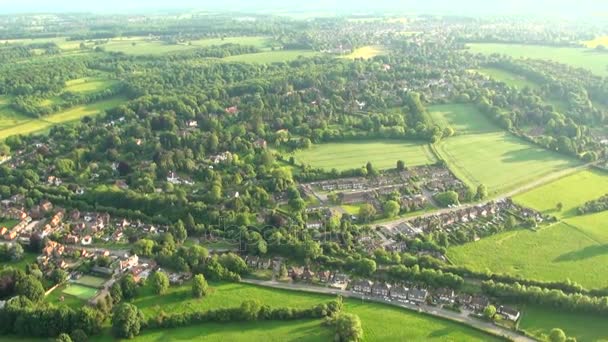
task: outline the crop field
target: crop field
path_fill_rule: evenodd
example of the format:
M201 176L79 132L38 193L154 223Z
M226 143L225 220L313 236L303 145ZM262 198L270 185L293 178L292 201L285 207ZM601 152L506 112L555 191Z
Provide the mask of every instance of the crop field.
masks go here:
M535 232L530 230L521 230L502 233L463 245L450 247L447 254L455 264L468 266L479 271L489 270L495 273L501 273L548 281L563 281L569 279L589 288L602 288L607 285L605 275L608 270L608 234L604 233L603 239L597 239L602 236L594 229L581 226L575 226L562 222L541 229Z
M435 162L436 160L428 145L420 142L384 141L379 140L374 141L369 141L338 143L331 143L315 145L308 149L295 151L295 159L300 162L316 167L330 170L334 168L340 170L344 170L364 167L369 160L376 169L386 169L395 168L397 160L403 160L406 165L412 166L430 164Z
M103 278L86 275L84 275L75 282L76 283L81 285L90 287L95 288L100 288L104 285L103 284L108 280Z
M98 77L98 78L92 77L94 78L83 78L67 81L65 91L68 91L76 93L89 94L99 92L103 90L107 89L119 83L116 81Z
M608 339L608 327L604 318L599 315L580 313L572 313L529 305L524 308L523 315L519 325L520 328L544 340L543 336L545 337L549 335L551 329L559 327L565 332L567 336L575 337L580 342L588 342Z
M491 194L495 194L507 191L551 173L560 171L566 168L578 165L577 161L535 146L507 133L501 132L492 133L461 135L446 139L437 144L437 151L447 163L456 176L471 186L475 186L479 184L485 184Z
M257 53L237 55L232 56L224 58L221 60L232 62L255 63L270 63L285 62L297 59L301 57L313 57L319 55L319 52L314 51L310 50L280 50L276 51L269 51Z
M342 58L353 59L361 58L365 59L369 59L377 56L385 54L387 51L385 47L380 45L371 45L355 49L352 53L342 56Z
M502 131L497 126L481 113L478 110L474 105L466 104L446 104L444 105L436 105L428 107L428 111L431 122L443 128L448 127L452 127L455 131L455 135L494 132Z
M608 193L608 173L599 171L583 171L557 180L517 196L513 198L517 203L560 218L572 217L577 215L577 208L588 201L596 199ZM561 211L556 211L557 203L562 203L563 207Z
M115 97L113 98L88 104L78 106L53 114L36 119L32 119L28 118L18 122L16 125L4 127L0 127L0 139L4 139L9 136L19 134L26 134L33 133L45 130L56 124L77 120L85 116L90 116L98 114L106 110L117 106L126 101L126 98L120 97ZM0 122L2 122L1 115L0 117Z
M384 305L356 300L346 300L345 310L361 317L366 341L408 340L443 341L493 341L492 337L483 333L455 323ZM308 307L331 300L330 296L266 288L244 284L226 283L222 284L210 284L213 292L202 300L192 299L189 285L170 289L168 294L160 296L150 294L135 300L134 304L141 308L146 316L153 315L161 311L169 313L176 312L186 312L194 309L203 310L210 308L238 306L245 299L258 298L262 303L272 306ZM318 337L309 341L326 340L326 336L331 336L331 331L321 326L321 321L306 321L289 322L252 322L252 324L202 324L197 326L161 331L147 331L135 341L152 341L163 340L162 336L177 336L176 340L192 340L217 341L221 334L229 337L222 340L239 341L252 340L251 336L257 336L264 333L266 328L270 329L266 334L264 340L275 341L290 341L299 336L311 335ZM307 333L290 335L301 329ZM236 329L251 333L247 334L234 331Z
M525 58L549 60L570 65L574 67L587 69L601 76L608 76L608 53L603 53L597 52L591 49L568 47L553 47L534 45L508 44L482 43L468 44L471 53L476 53L491 54L495 53L507 55L516 58Z
M496 68L480 68L478 72L491 78L497 81L503 82L508 85L513 87L522 89L528 87L534 89L540 87L536 82L531 81L520 75L504 70Z
M62 292L62 293L84 300L88 300L94 296L97 292L97 290L93 288L76 284L69 284Z

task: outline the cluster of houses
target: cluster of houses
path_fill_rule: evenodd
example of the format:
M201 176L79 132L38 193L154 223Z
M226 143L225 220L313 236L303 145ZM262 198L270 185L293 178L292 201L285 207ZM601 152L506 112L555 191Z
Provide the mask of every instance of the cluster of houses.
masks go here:
M344 289L348 286L349 282L349 277L345 274L337 272L328 271L328 270L323 271L315 272L308 267L304 266L293 266L288 269L288 277L294 281L315 282L321 282L319 283L327 284L331 287L340 289Z

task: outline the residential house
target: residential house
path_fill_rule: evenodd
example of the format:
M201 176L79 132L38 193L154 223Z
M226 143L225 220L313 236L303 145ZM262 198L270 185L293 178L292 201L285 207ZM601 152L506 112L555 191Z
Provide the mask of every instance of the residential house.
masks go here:
M254 269L258 268L259 262L260 262L260 258L257 256L251 256L247 255L245 259L247 266Z
M318 272L317 276L320 282L326 283L330 281L331 277L331 272L326 270L324 271L322 271Z
M518 320L520 316L520 312L517 310L513 308L501 305L496 312L505 318L514 322Z
M481 311L485 309L489 304L489 300L485 297L481 296L476 296L471 299L469 306L469 307L475 311Z
M301 279L310 283L313 279L314 281L315 273L307 267L303 270L301 277Z
M409 288L406 287L402 285L398 285L391 288L390 294L392 298L403 301L404 300L408 299Z
M271 268L272 264L272 260L268 258L269 259L260 259L259 263L258 264L258 268L263 269L267 269Z
M304 268L302 267L297 267L293 266L288 269L288 276L294 280L300 279L304 271Z
M353 283L351 287L352 291L361 293L370 294L372 290L373 282L369 280L361 280Z
M390 295L391 289L391 285L386 283L380 282L376 282L372 287L372 294L377 296L386 297Z
M322 227L323 227L323 222L316 220L312 221L308 221L306 224L306 228L311 229L318 229Z
M428 295L428 291L425 289L420 289L414 288L409 291L408 295L408 299L417 303L424 303Z
M454 303L456 298L453 289L443 288L436 291L436 298L440 301L444 303L450 303L450 304Z
M238 113L238 107L236 106L233 106L225 108L225 113L230 114L234 114Z
M85 236L84 236L81 241L81 244L86 246L87 245L91 245L93 240L91 236L89 235Z
M124 260L121 260L119 264L119 268L121 272L124 272L138 265L139 263L139 258L136 254L131 256Z

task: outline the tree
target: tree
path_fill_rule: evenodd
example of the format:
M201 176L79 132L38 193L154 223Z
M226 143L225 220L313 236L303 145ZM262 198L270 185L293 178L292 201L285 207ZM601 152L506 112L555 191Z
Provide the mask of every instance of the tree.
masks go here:
M366 167L367 175L372 176L378 175L376 170L373 166L371 162L367 162Z
M483 315L487 318L491 320L493 319L496 314L497 311L494 305L489 305L484 308Z
M206 295L208 291L208 284L205 278L202 274L197 274L199 275L194 276L192 286L192 293L195 298L200 298Z
M558 202L556 205L556 210L559 212L561 212L563 208L563 204L562 202Z
M374 217L376 213L376 209L370 204L369 203L365 203L360 207L359 212L359 217L358 217L361 222L369 222Z
M279 276L278 274L279 279L283 279L287 277L288 276L288 272L286 267L284 263L281 263L279 270Z
M76 329L70 334L70 338L71 336L73 342L86 342L88 341L88 337L86 333L82 330L80 329Z
M367 258L363 258L355 262L354 269L354 271L358 274L364 276L370 276L376 271L377 267L377 265L375 261L371 259Z
M451 205L459 205L459 198L458 193L457 193L453 191L448 191L446 192L439 193L435 195L434 194L434 199L443 207L447 207Z
M402 171L405 170L405 162L401 160L398 160L397 163L396 168L398 171Z
M551 330L549 336L549 341L552 342L565 342L567 338L563 330L562 330L558 328L555 328Z
M167 275L163 272L159 270L153 273L151 280L151 285L155 294L164 294L169 288L169 279Z
M345 313L338 316L335 322L336 328L336 340L343 342L355 342L360 341L363 337L363 331L361 323L359 316L353 314L349 314Z
M134 278L131 274L126 275L128 276L123 277L120 281L120 286L122 291L122 295L123 299L128 300L134 299L137 294L137 284Z
M125 303L117 307L112 318L112 331L114 335L119 338L126 338L130 339L138 335L139 335L144 317L142 313L135 305Z
M387 218L391 218L396 216L398 215L400 210L400 204L393 200L388 200L390 201L385 202L383 206L384 211Z
M173 228L169 230L178 242L182 242L186 240L187 236L187 231L184 224L182 220L178 220L176 224L171 227Z
M146 257L152 257L153 255L154 248L156 244L155 241L148 239L140 239L134 244L132 252L135 254L140 255Z
M119 281L114 282L114 283L110 289L110 295L114 304L118 304L119 303L123 300L123 296L122 287Z
M477 189L476 198L479 200L481 200L487 197L488 195L487 187L483 184L480 184Z
M18 281L16 285L16 294L26 297L34 303L39 302L44 298L45 294L44 288L39 280L35 277L31 275L28 275Z
M72 342L72 338L67 334L66 333L62 333L57 337L55 341L58 342Z

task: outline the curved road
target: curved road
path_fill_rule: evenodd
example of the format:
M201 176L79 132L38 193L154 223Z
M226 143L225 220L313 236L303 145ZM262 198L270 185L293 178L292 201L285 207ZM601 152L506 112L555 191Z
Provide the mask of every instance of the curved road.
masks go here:
M533 342L535 340L512 331L471 317L466 313L459 313L435 307L430 307L425 305L417 306L416 305L385 300L381 298L368 296L350 291L335 289L304 284L290 283L282 283L274 281L268 281L248 279L242 279L241 282L256 285L281 289L292 290L332 295L340 295L346 298L353 298L382 303L399 307L418 312L423 312L429 315L435 316L464 324L516 342Z

